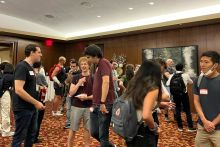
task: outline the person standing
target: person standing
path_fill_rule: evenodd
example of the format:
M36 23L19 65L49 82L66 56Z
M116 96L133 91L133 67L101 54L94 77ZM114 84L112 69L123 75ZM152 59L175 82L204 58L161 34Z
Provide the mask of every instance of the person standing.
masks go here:
M170 91L173 96L173 100L174 100L176 107L175 107L177 126L178 124L178 131L182 132L183 130L183 126L181 116L182 105L187 118L188 128L188 132L193 132L197 130L193 127L192 115L191 117L191 115L189 99L187 87L188 84L193 84L193 82L189 75L188 74L183 72L183 64L179 63L176 66L176 72L173 76L172 74L171 76L167 83L170 87ZM172 86L172 80L173 82L175 85ZM174 89L172 89L173 87L174 86ZM174 82L176 82L176 84L175 84Z
M2 122L2 124L0 124L0 127L2 134L3 137L10 136L14 135L14 132L10 131L11 130L10 119L11 101L11 92L13 88L14 76L14 68L12 64L8 63L7 62L4 66L2 78L3 78L3 82L2 93L0 95L0 104L1 102L0 109L0 114Z
M45 107L42 103L38 101L38 97L36 89L36 78L35 73L32 66L35 62L39 62L41 58L42 55L40 47L37 46L33 44L30 44L26 46L25 50L25 54L26 58L22 61L17 64L15 69L14 80L14 86L15 90L13 98L12 97L14 115L15 121L15 134L14 134L11 146L14 147L20 147L23 141L24 141L24 147L30 147L33 145L37 128L37 109L41 110L45 109Z
M217 69L219 65L220 56L218 52L212 51L207 51L203 53L202 54L200 58L200 66L202 73L198 79L194 84L194 104L197 112L199 116L198 127L196 136L195 141L195 147L210 147L214 145L216 147L220 147L220 106L219 108L220 102L220 74L217 70Z
M83 120L84 132L84 139L85 147L89 147L90 140L90 136L89 132L90 126L89 122L90 118L90 114L89 109L92 105L92 81L93 83L92 77L90 74L88 59L85 57L81 57L79 60L80 70L81 68L82 73L77 74L79 75L74 75L73 78L70 89L69 93L71 100L71 122L69 131L68 142L68 147L72 147L75 136L76 131L79 129L81 120Z
M113 79L112 74L112 70L110 62L104 58L103 59L103 54L100 48L96 45L92 44L86 48L84 54L88 59L90 63L94 63L98 65L97 66L96 71L94 75L93 90L93 107L91 110L90 116L91 126L91 130L90 130L92 137L93 137L100 142L100 146L103 147L116 146L109 142L109 128L111 120L112 112L112 105L115 98Z
M60 59L59 60L58 64L55 65L55 69L53 71L51 76L54 82L55 95L53 101L52 115L55 116L62 116L61 111L59 111L59 105L60 107L62 100L63 95L64 97L64 89L66 76L66 72L64 67L66 60L66 58L62 56L58 58Z

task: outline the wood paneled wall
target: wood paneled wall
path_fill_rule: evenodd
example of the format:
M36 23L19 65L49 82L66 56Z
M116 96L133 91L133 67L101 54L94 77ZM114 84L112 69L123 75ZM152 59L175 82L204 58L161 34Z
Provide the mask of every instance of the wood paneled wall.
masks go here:
M114 54L118 55L122 54L127 56L127 62L134 64L140 64L142 61L142 49L146 48L169 47L179 46L194 45L198 45L198 56L200 56L202 52L209 50L214 50L220 53L220 24L209 25L201 26L186 28L170 30L134 35L118 37L101 39L86 41L77 42L72 44L67 45L67 49L66 51L70 54L65 54L68 56L79 58L82 54L85 45L92 43L97 44L104 44L104 55L107 59L111 59ZM189 86L188 90L190 99L190 104L192 112L196 112L193 103L193 99L192 86Z
M41 47L42 52L43 56L42 58L42 62L44 66L46 71L48 71L51 66L55 63L58 62L58 57L62 55L62 56L66 56L66 50L65 45L66 44L62 43L55 42L53 46L52 47L48 47L44 45L44 41L42 40L38 40L24 39L15 37L1 36L0 37L0 41L13 42L17 42L18 46L17 51L17 62L25 58L24 51L25 47L29 44L36 44L40 47Z
M140 64L142 60L142 49L145 48L169 47L179 46L192 45L198 45L199 49L199 57L201 53L207 50L214 50L220 53L220 24L213 24L211 25L200 26L187 28L178 29L147 33L135 35L108 38L85 41L81 41L67 45L66 49L68 58L71 57L79 58L82 54L84 46L91 43L100 44L104 44L104 56L110 60L114 54L123 54L127 56L127 63Z

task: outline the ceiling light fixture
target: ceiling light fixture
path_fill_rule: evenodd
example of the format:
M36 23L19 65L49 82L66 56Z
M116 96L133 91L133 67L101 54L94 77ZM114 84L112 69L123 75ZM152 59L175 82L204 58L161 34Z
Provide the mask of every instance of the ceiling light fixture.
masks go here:
M98 14L97 18L101 18L100 14L99 16Z
M147 4L151 5L154 5L154 2L150 2Z
M0 3L4 4L6 2L2 0L1 2L0 0Z
M127 9L132 10L135 9L131 7Z

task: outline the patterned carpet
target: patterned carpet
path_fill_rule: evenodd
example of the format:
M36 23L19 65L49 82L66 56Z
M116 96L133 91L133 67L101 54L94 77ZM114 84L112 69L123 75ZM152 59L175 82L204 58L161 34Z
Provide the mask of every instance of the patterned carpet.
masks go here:
M51 104L49 101L46 105L46 111L44 119L42 123L42 126L40 134L40 138L42 141L42 143L36 144L35 147L66 147L67 138L68 134L68 130L63 129L65 122L65 116L57 117L52 117L51 112ZM173 120L173 116L172 112L168 112L171 120L169 123L164 121L164 115L160 114L159 115L160 124L162 132L160 134L158 147L194 147L194 137L195 139L196 132L192 133L187 132L186 122L185 115L183 115L184 132L179 132L178 133L176 124ZM83 131L82 126L79 131L76 135L76 138L74 143L74 147L82 147L84 146L83 141ZM111 131L110 132L110 140L118 146L116 147L124 147L125 145L123 140ZM1 134L0 137L0 147L9 147L11 142L11 137L1 137ZM90 147L97 147L99 146L98 142L94 139L93 138ZM196 121L197 117L193 115L193 120Z

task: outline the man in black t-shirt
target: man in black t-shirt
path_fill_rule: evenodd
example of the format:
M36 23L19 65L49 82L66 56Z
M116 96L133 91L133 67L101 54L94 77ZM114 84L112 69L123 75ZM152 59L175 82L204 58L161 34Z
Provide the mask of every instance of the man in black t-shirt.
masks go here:
M14 147L20 147L23 141L24 141L24 146L30 147L33 145L35 136L37 129L37 109L41 110L46 108L45 107L42 103L38 101L38 97L36 89L36 77L34 71L32 67L33 63L40 61L42 55L40 47L36 46L37 45L29 44L25 49L25 54L26 58L22 61L17 64L15 70L14 79L15 91L12 99L13 105L14 116L16 125L15 132L11 146Z

